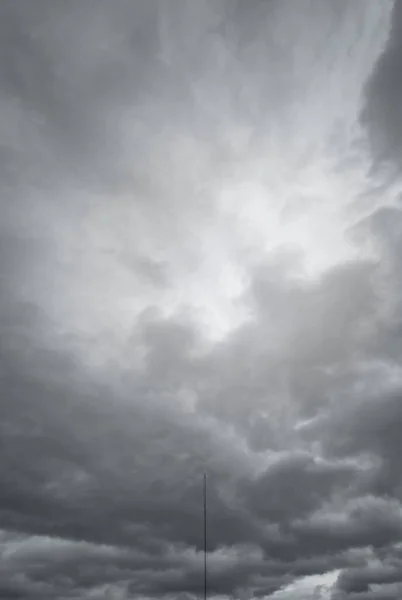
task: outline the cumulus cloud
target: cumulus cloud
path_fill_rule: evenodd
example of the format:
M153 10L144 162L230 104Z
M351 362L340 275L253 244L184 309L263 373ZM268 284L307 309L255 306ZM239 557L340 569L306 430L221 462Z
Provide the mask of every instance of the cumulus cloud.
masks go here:
M208 579L210 596L283 599L400 598L402 489L399 472L401 409L401 331L399 129L400 2L365 0L188 1L184 0L34 2L5 0L0 7L0 159L0 356L0 598L197 598L203 593L202 475L208 476Z

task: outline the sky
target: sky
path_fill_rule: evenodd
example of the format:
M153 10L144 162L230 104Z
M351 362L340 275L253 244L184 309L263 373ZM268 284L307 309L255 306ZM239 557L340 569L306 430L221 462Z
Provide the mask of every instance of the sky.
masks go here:
M196 600L203 595L203 473L208 477L208 595L213 600L396 600L402 597L402 365L402 1L379 0L1 0L0 15L0 598L10 600Z

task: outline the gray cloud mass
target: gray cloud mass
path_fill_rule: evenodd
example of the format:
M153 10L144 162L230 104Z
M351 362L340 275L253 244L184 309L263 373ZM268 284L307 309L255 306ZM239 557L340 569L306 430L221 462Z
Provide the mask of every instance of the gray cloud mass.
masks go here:
M0 5L0 333L0 598L73 600L150 598L192 600L203 595L203 472L208 480L208 593L211 598L294 600L395 600L402 597L402 482L400 469L402 414L402 220L400 167L402 159L402 3L397 0L223 0L3 1Z

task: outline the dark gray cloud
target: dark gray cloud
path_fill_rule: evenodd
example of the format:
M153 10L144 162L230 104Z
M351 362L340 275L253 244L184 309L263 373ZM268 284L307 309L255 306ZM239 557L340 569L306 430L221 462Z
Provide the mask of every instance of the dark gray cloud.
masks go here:
M340 574L332 593L333 598L390 598L397 598L401 588L401 581L400 544L385 548L376 559L370 561L369 564L362 568L351 568L347 569Z
M402 3L397 0L394 5L390 38L387 48L380 58L368 82L367 91L367 100L361 117L370 131L374 157L380 164L393 163L399 168L402 148L401 109L402 88L399 75L401 67L402 53L401 40L402 18Z
M0 385L0 598L121 599L132 597L194 599L203 593L202 474L208 474L208 576L210 596L288 598L399 598L401 594L402 485L400 476L401 374L400 185L396 168L400 160L398 81L401 9L400 2L317 0L187 2L183 0L56 2L5 1L0 5Z

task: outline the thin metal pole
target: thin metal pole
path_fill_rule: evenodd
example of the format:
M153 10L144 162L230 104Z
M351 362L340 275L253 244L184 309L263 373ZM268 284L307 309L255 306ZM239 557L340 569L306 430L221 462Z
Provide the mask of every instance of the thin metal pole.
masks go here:
M206 473L204 473L204 600L207 600L207 522L206 501Z

